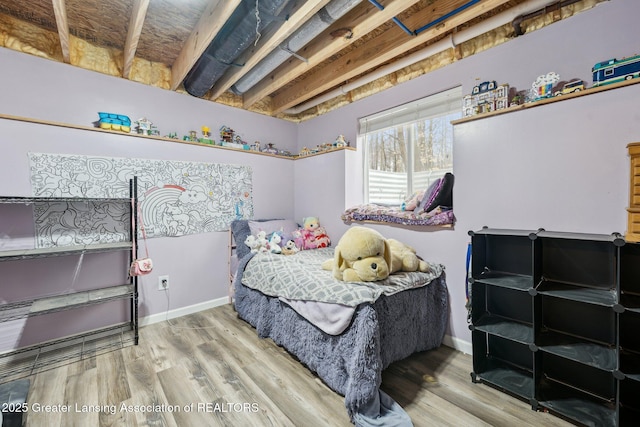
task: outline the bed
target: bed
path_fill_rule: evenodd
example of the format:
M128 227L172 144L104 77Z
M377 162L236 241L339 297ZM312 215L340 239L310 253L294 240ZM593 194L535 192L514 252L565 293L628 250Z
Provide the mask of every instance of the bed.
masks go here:
M239 243L236 250L237 262L232 268L233 303L239 317L253 326L260 337L269 338L285 349L327 384L334 391L345 397L345 406L352 422L358 426L381 425L412 425L409 417L403 409L380 389L382 371L393 362L403 359L414 353L435 348L441 344L448 317L448 296L443 265L431 264L431 273L405 273L395 274L385 281L370 283L346 283L334 279L330 272L321 269L320 263L333 256L333 247L302 251L290 256L263 253L251 253ZM246 221L242 220L232 223L232 237L234 242L243 242L249 229Z

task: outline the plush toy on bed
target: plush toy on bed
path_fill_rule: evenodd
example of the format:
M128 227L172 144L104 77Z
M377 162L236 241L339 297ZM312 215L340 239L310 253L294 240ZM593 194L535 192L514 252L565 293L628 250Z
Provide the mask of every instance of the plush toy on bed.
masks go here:
M283 251L282 250L280 246L282 239L279 233L277 232L273 232L270 237L267 246L268 251L272 253L279 254Z
M296 246L302 250L326 247L330 246L330 240L324 227L320 226L319 219L316 217L307 217L303 219L303 228L298 229L294 234L295 242Z
M288 240L282 247L282 252L280 252L284 255L292 255L298 252L299 252L299 250L294 241L295 240Z
M332 271L336 279L346 281L376 281L386 279L390 274L401 271L419 271L426 272L430 269L426 262L418 258L414 249L395 239L386 239L378 232L370 228L359 226L353 226L346 231L336 246L333 259L326 260L322 265L323 269Z
M268 252L268 240L266 237L266 232L261 230L257 233L256 238L256 252Z
M244 244L249 247L250 251L250 252L254 253L258 252L259 246L258 240L257 240L256 236L252 235L248 235L245 239Z

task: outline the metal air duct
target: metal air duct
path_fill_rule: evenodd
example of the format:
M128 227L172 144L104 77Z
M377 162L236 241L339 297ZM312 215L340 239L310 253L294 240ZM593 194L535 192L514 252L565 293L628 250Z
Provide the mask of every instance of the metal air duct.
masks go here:
M363 0L333 0L324 7L316 14L304 24L281 45L279 49L272 52L268 55L255 67L241 78L236 83L231 89L235 94L241 94L247 91L259 82L280 65L290 58L293 54L302 48L334 22L360 3Z
M243 52L247 50L256 39L258 32L263 32L278 21L283 23L289 10L288 5L292 0L261 0L257 2L253 0L243 0L238 6L202 55L184 79L183 84L186 91L193 96L200 97L204 96L225 72Z

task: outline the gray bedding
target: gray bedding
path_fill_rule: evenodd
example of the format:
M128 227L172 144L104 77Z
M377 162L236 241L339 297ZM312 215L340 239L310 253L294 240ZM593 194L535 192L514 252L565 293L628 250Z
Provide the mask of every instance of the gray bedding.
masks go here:
M444 269L441 264L429 263L429 272L399 272L384 280L373 282L346 282L335 279L331 271L322 270L321 263L334 257L334 247L328 247L311 250L304 250L289 256L271 253L256 253L243 272L242 284L270 296L284 297L291 300L314 301L339 304L354 307L366 302L373 302L383 295L390 295L408 289L423 286L441 275Z
M242 273L253 254L249 254L241 259L235 281L235 307L240 317L256 328L259 337L270 338L288 351L314 372L332 389L345 397L345 406L352 421L357 425L397 425L411 423L403 410L379 390L382 371L393 362L400 360L416 352L432 349L440 345L445 331L448 314L448 297L444 273L425 286L389 295L382 295L375 302L360 304L356 309L351 325L340 335L329 335L308 322L293 309L277 297L269 296L242 285Z

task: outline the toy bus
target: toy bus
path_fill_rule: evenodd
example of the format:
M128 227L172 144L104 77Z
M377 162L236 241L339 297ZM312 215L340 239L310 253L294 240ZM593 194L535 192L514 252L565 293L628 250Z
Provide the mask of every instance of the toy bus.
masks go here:
M557 96L571 93L578 92L585 89L584 81L580 79L576 79L576 80L571 81L563 85L561 89L555 93L555 96Z
M613 59L595 64L592 69L593 77L593 86L595 87L630 79L640 77L640 55L636 55L631 57L620 59L622 60Z

